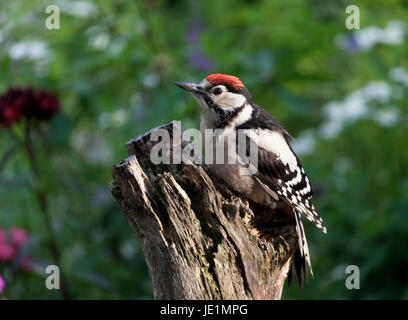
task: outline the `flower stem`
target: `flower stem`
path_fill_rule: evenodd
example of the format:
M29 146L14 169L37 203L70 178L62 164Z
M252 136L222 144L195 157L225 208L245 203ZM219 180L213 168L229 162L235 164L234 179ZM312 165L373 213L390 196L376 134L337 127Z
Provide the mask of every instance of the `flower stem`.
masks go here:
M17 149L16 147L13 147L11 148L5 152L5 153L2 157L0 161L0 174L4 168L5 168L7 163L12 157L15 153L16 153Z
M47 198L45 193L41 189L41 187L34 187L34 193L36 197L43 215L46 229L48 233L48 245L53 258L57 266L60 267L61 255L59 247L56 239L56 235L53 229L52 224L52 220L49 213L47 203ZM24 145L25 151L27 155L32 172L38 181L40 177L35 156L35 155L31 141L31 127L29 122L26 126ZM61 292L61 297L64 299L69 299L68 288L67 284L60 272Z

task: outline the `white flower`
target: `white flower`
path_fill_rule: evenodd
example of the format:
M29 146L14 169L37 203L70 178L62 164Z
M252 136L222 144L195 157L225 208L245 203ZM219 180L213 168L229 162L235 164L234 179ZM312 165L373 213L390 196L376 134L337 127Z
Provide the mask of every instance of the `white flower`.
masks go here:
M358 120L367 118L370 114L369 102L378 101L383 103L388 102L391 96L391 87L387 82L381 81L367 83L369 84L352 92L345 97L343 101L334 101L327 104L322 108L327 117L320 127L320 134L327 139L332 139L339 135L345 126ZM390 115L381 115L379 120L377 122L385 125L392 122Z
M344 109L343 104L337 101L332 101L334 102L330 102L323 107L323 111L327 116L330 120L343 119L344 117Z
M348 121L349 122L357 120L364 117L367 114L368 110L366 103L366 101L363 96L359 95L351 95L347 97L346 98L343 104L344 106L344 121Z
M315 138L314 134L312 130L306 130L301 133L300 134L293 143L292 146L295 152L299 155L305 155L310 154L314 151L315 143Z
M389 75L392 80L396 82L399 82L408 87L408 74L406 70L404 68L400 67L395 67L397 68L394 68L389 71Z
M160 78L159 75L155 74L156 73L152 73L147 75L143 78L143 85L148 88L152 88L156 87L159 83L160 82Z
M110 42L110 35L106 33L99 33L94 37L90 39L90 44L94 49L99 50L104 50L109 46Z
M403 23L396 21L389 21L386 26L383 32L383 37L381 40L384 44L393 45L399 45L403 43L404 39L405 30L404 29L405 25Z
M344 125L342 122L338 121L326 121L328 122L324 122L320 127L319 132L320 130L320 134L323 138L330 139L335 138L343 129Z
M366 51L370 49L376 44L381 41L381 39L383 36L383 30L377 27L373 26L370 26L365 28L355 31L354 35L359 48Z
M25 59L37 61L44 60L48 57L49 52L44 42L40 41L30 40L32 41L26 41L15 43L11 45L8 52L11 59L14 60L18 60Z
M112 123L115 127L119 127L123 125L126 121L128 117L127 112L123 109L122 109L115 111L112 115Z
M383 81L378 81L376 82L372 82L368 83L365 87L362 88L362 93L367 102L370 101L374 101L387 102L389 99L391 95L391 87L387 82Z
M398 120L400 115L400 111L396 108L395 107L391 107L387 109L379 110L375 111L372 115L373 120L377 122L380 126L385 127L392 127Z
M402 44L404 42L405 32L405 24L397 21L389 21L384 29L374 26L369 26L365 28L358 30L354 31L352 35L348 35L340 34L335 37L335 43L340 47L345 50L356 49L356 50L367 51L376 45L380 43L393 46Z
M61 12L71 15L75 16L84 17L84 18L89 17L96 15L98 11L97 8L94 3L93 3L89 1L76 1L58 0L57 2L56 0L56 4L61 10Z

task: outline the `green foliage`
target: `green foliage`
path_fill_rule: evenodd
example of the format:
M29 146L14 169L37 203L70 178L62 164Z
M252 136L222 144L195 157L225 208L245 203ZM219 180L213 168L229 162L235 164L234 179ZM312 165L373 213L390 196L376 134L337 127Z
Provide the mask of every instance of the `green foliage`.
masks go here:
M31 86L49 90L58 94L63 111L49 123L42 124L40 133L35 136L34 145L40 167L40 179L33 176L24 152L17 150L0 169L0 228L22 227L30 234L30 253L33 263L31 272L14 271L0 264L6 283L4 294L7 298L60 298L58 292L47 290L44 285L44 266L53 262L47 243L47 233L43 215L32 190L38 187L46 193L52 224L61 253L61 271L67 279L71 298L98 299L129 299L152 298L151 284L140 247L107 188L112 164L126 157L124 142L156 126L174 119L181 120L183 128L198 127L199 113L194 100L173 85L173 81L199 81L207 74L217 72L238 75L249 89L255 102L264 107L280 121L295 138L308 134L315 151L299 155L315 188L315 204L328 226L328 235L322 234L311 225L306 225L315 276L306 286L301 295L296 287L285 288L284 299L408 299L408 257L406 251L408 236L408 151L407 134L408 118L407 95L408 81L397 80L391 75L408 68L406 33L399 44L378 43L364 50L344 25L346 1L297 0L293 1L215 1L126 0L85 2L89 9L78 7L77 1L55 1L61 8L61 30L45 29L45 6L55 3L50 0L0 2L0 93L12 86ZM385 30L391 21L408 22L408 7L404 1L366 1L352 1L360 7L362 31L371 25ZM335 111L350 109L351 113L334 135L327 135L327 129L334 121L327 104L337 102L340 106ZM354 114L356 109L347 108L352 98L361 98L360 88L380 82L384 85L365 90L368 110L363 116ZM347 290L344 284L346 265L358 265L361 273L360 290ZM0 129L0 158L16 146L7 129ZM390 94L370 100L366 95L379 94L381 87ZM14 126L13 133L22 136L21 128ZM26 47L31 40L35 47ZM19 53L17 44L24 44ZM392 121L385 123L388 114Z

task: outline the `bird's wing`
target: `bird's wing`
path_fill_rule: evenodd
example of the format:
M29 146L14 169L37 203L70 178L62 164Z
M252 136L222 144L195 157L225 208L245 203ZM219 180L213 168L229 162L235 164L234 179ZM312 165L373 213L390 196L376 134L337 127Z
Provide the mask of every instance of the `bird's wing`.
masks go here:
M253 104L253 110L251 119L236 129L245 131L246 139L245 143L246 145L244 159L249 158L252 163L251 147L257 146L256 154L257 156L255 166L256 168L255 177L261 184L266 189L270 190L269 194L276 199L276 195L293 209L294 214L296 221L296 229L299 239L299 247L295 254L293 267L298 275L301 287L302 287L303 279L306 275L305 263L307 263L312 274L313 275L307 243L301 219L301 215L312 222L326 234L326 229L320 216L316 211L310 200L313 194L311 186L306 174L297 157L291 148L289 143L294 140L289 134L272 116L259 106ZM238 133L238 153L240 153L239 131Z
M326 229L320 216L317 212L310 200L313 194L309 180L302 166L281 132L274 130L264 129L260 130L254 129L249 129L244 131L248 139L253 140L246 144L248 145L252 144L257 146L257 170L255 177L277 194L285 202L307 219L312 222L320 229L326 233ZM248 150L247 155L252 151Z

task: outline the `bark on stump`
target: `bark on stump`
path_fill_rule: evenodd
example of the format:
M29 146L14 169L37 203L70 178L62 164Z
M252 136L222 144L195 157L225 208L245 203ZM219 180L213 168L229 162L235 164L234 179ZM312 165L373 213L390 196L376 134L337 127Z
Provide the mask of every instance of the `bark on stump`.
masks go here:
M183 148L190 142L180 140L182 131L179 123L173 121L128 142L126 146L130 157L113 166L112 171L114 180L110 185L111 191L139 240L144 254L152 281L155 299L280 299L283 286L298 243L292 220L283 214L266 210L250 202L250 207L255 215L255 219L240 205L238 196L221 182L212 177L205 165L189 164L152 165L149 155L152 148L157 142L151 141L151 135L155 130L164 129L176 137L166 151L171 153L178 148Z

